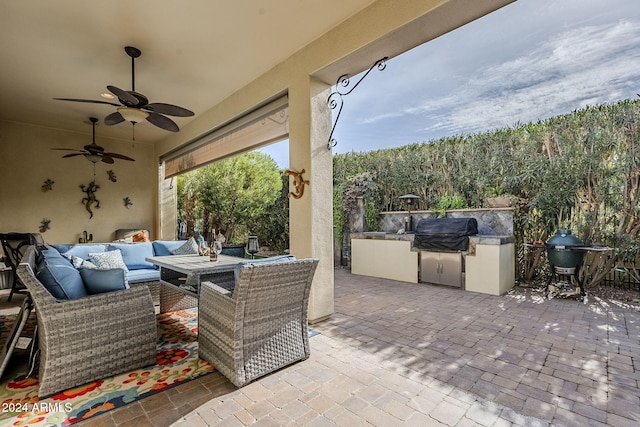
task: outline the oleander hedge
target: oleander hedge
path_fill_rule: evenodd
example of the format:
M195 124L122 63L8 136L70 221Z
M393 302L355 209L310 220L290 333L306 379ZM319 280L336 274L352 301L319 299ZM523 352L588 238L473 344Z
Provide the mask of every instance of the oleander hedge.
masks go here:
M486 207L486 197L499 193L510 194L515 200L515 235L517 243L548 239L559 227L568 227L587 244L597 243L615 248L613 256L590 260L583 274L587 284L600 283L614 266L630 266L640 252L640 101L625 100L615 104L587 107L562 116L473 135L448 137L433 141L368 152L355 152L334 155L334 175L335 227L339 236L352 212L354 197L363 195L370 211L390 211L407 209L398 197L409 192L420 197L413 209L435 209L445 197L463 198L469 207ZM530 259L525 259L519 254L520 278L531 279L542 264ZM634 274L637 282L637 270L628 269L629 274Z

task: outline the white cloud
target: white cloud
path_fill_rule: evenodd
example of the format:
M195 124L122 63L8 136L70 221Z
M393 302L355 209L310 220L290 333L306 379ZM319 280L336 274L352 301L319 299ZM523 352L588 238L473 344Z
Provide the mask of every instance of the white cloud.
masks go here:
M369 150L452 135L473 133L564 114L587 105L612 103L622 99L635 98L640 91L640 13L636 0L521 0L389 61L385 72L373 71L345 101L345 107L335 133L340 144L336 151Z
M533 121L559 114L566 113L589 104L606 103L633 97L636 89L629 87L629 80L640 84L640 69L637 65L640 59L640 49L634 41L640 40L640 22L621 22L613 26L588 27L564 32L523 56L484 70L458 91L447 96L425 102L419 109L413 108L406 109L403 113L423 116L425 127L431 130L437 129L451 134L476 132L498 127L510 126L517 122Z

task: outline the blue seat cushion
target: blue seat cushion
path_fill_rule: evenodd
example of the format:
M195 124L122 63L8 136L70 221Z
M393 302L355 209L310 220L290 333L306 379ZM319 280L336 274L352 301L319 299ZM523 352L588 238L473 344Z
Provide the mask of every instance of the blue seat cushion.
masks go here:
M64 257L54 246L49 245L45 245L44 249L41 251L42 257L48 259L48 260L57 259L67 260L70 264L71 263L70 259L68 257Z
M57 244L52 246L59 251L59 253L68 258L71 258L71 256L76 256L85 260L90 260L89 253L100 253L105 251L105 245L101 244L92 245L90 244L75 244L71 245Z
M51 249L42 251L43 257L38 264L36 277L51 294L54 298L62 300L80 298L88 295L86 288L78 270L66 259L61 256L56 250Z
M249 259L241 261L235 266L234 273L235 279L237 282L241 270L243 266L248 265L255 265L276 263L283 262L291 262L296 260L296 257L293 255L280 255L276 256L264 258L254 259Z
M186 240L168 241L157 240L152 242L154 252L155 256L166 256L173 255L173 251L179 248L186 243Z
M153 246L151 242L141 242L139 243L113 243L109 244L107 249L110 251L119 249L125 264L129 270L143 269L148 268L152 268L155 266L144 259L154 256Z
M81 268L79 270L80 275L89 294L95 294L111 292L129 288L125 278L125 272L121 269L103 269Z
M156 269L152 268L143 269L131 270L126 273L126 278L129 283L137 283L151 281L156 281L160 280L160 271Z

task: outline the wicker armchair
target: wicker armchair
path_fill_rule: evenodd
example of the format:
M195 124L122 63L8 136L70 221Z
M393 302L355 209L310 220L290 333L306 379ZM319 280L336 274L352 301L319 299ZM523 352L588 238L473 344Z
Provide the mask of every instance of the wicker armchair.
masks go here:
M18 274L32 297L36 312L39 353L39 396L43 397L93 381L156 363L156 320L152 298L148 287L140 287L89 296L72 300L62 301L56 300L34 275L36 262L36 249L32 246L27 251L18 268Z
M290 262L242 266L232 292L212 282L201 282L199 304L199 356L211 363L236 386L240 387L253 380L297 361L307 359L310 354L307 318L310 287L318 263L318 259L304 259Z

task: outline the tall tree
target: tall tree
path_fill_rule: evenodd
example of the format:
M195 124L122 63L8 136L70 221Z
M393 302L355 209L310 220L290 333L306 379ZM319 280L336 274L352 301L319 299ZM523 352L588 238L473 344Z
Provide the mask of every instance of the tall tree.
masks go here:
M194 215L197 220L196 226L202 228L202 235L211 241L213 231L223 232L228 242L243 242L247 235L253 232L254 223L277 198L282 187L281 173L273 159L264 153L251 152L216 162L186 174L179 184L184 186L180 193L186 196L195 196ZM189 211L178 212L181 218L189 218Z

